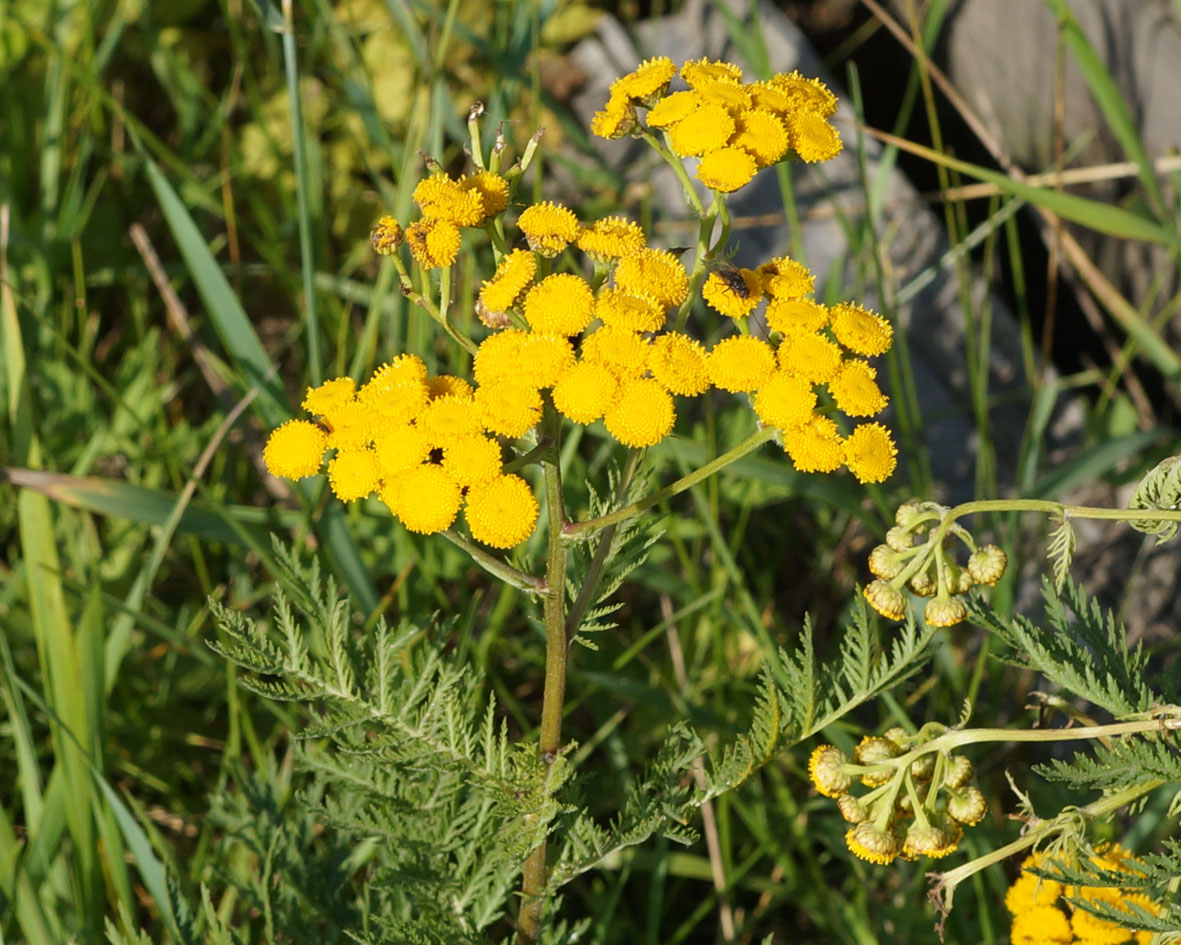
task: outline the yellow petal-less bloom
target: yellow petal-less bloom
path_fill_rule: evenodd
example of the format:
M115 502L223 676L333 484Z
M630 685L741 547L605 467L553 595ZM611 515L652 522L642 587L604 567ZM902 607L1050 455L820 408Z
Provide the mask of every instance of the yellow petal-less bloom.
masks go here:
M723 193L732 193L750 182L757 170L757 164L754 157L743 148L726 146L706 152L700 161L696 176L707 188Z
M369 419L365 422L392 424L409 422L417 416L428 402L428 388L424 381L412 379L412 372L408 370L387 370L387 366L379 369L358 392L357 401ZM341 424L337 419L329 418L335 431Z
M816 747L810 755L808 766L809 777L818 792L827 797L836 798L848 792L854 780L841 769L851 761L841 750L831 745L822 744Z
M326 416L341 405L353 399L356 391L355 381L350 377L341 377L327 381L315 388L309 387L301 405L307 412L317 416Z
M374 388L384 385L417 382L425 382L428 374L426 366L422 359L413 354L401 354L377 368L371 376L365 388Z
M836 423L831 418L815 415L801 425L783 433L783 446L797 471L808 473L816 472L827 473L835 470L845 462L844 442L839 433Z
M462 499L461 490L438 465L428 464L412 468L386 483L381 490L380 496L409 531L421 534L435 534L449 527L456 519Z
M488 171L480 171L470 175L466 175L458 181L459 186L465 190L476 192L481 196L483 207L483 218L478 222L484 222L507 208L509 197L509 185L507 180L499 175Z
M1042 878L1029 873L1023 872L1008 890L1004 900L1007 909L1014 915L1029 911L1036 907L1051 906L1059 899L1063 892L1062 884L1053 880Z
M609 139L617 139L628 135L637 126L637 118L634 103L625 95L612 95L602 110L595 113L589 124L591 132L597 136Z
M429 402L418 417L416 424L423 432L434 447L447 446L461 438L478 434L483 430L480 414L472 398L462 398L454 396L445 396Z
M375 452L370 449L349 449L339 451L328 465L329 483L334 493L341 501L348 502L363 498L377 489L381 480L380 468Z
M878 422L858 425L844 442L845 456L845 463L856 478L863 483L873 483L882 482L891 475L896 466L897 449L887 428Z
M535 387L513 380L501 380L476 388L474 404L483 427L490 432L516 439L523 435L540 421L542 416L542 402L540 394Z
M477 226L486 215L482 192L476 188L465 188L459 181L453 180L443 173L437 173L419 182L416 186L412 196L424 216L446 220L459 227Z
M636 253L645 248L646 242L644 232L638 224L621 216L611 216L598 220L581 231L576 241L577 246L595 261L605 263Z
M706 58L695 60L687 61L681 66L680 75L691 88L717 81L727 81L738 83L742 82L742 72L738 66L724 61L714 61Z
M968 617L967 606L960 597L942 597L938 596L926 603L924 610L924 621L928 626L943 627L956 626Z
M428 459L432 446L431 442L423 430L413 424L403 423L399 424L384 425L374 438L374 450L382 480L389 480L399 473L423 463Z
M603 324L633 332L656 332L664 325L666 318L665 310L652 297L633 295L616 288L607 287L600 290L595 305L595 315Z
M828 382L828 388L839 409L850 417L867 417L876 415L884 409L889 400L882 392L875 381L876 371L867 362L859 360L851 360L843 363L837 372Z
M550 202L544 202L525 208L518 220L518 227L525 235L531 249L547 257L555 256L579 236L580 226L575 215L569 208Z
M650 347L647 364L652 376L670 393L685 396L696 396L706 391L710 384L706 361L706 351L700 343L684 334L668 331L656 337Z
M863 595L870 605L880 614L890 620L901 621L906 617L906 598L899 589L883 580L875 580L863 589Z
M797 299L811 293L814 288L814 277L810 270L801 263L785 256L773 259L761 265L758 269L763 278L763 290L773 298L779 300Z
M898 842L888 828L884 831L878 829L869 821L850 828L846 833L845 838L848 849L859 858L878 865L885 865L890 863L899 855L900 849Z
M538 517L539 506L528 483L519 476L509 474L500 476L469 489L464 514L471 534L477 541L495 548L506 549L525 541L533 531Z
M290 420L271 432L263 452L263 458L267 469L272 475L295 480L314 475L319 472L328 440L327 434L316 424L306 420Z
M893 330L888 321L855 303L841 303L831 308L831 321L833 333L838 341L847 348L859 354L867 356L876 356L884 353L892 346Z
M469 487L489 481L499 475L502 467L500 446L495 440L483 435L460 437L444 448L441 467L451 480L461 487Z
M473 388L465 379L448 375L439 375L426 381L428 400L434 400L444 396L452 396L462 399L471 399L473 392Z
M841 152L843 145L837 129L823 117L813 112L802 111L792 113L788 119L788 128L791 147L802 160L808 163L822 162L831 159Z
M819 79L802 76L797 70L790 73L781 73L774 76L768 81L768 85L789 99L793 110L811 112L827 118L835 113L838 103L836 96Z
M379 220L371 232L371 243L375 251L380 255L389 256L395 254L405 239L405 234L398 222L392 216L384 215Z
M635 448L650 446L660 441L671 431L675 418L675 411L672 398L654 379L634 379L626 381L621 385L617 396L605 412L604 421L608 431L617 440L624 445Z
M677 70L672 60L666 57L655 57L643 61L634 71L615 80L611 85L611 96L620 95L643 102L656 98L666 91Z
M324 417L325 421L330 428L328 439L328 447L340 450L356 449L366 446L372 439L375 425L378 421L377 416L359 401L350 401L340 405Z
M473 360L473 372L478 384L484 386L500 380L510 380L519 378L524 350L529 334L519 329L507 329L491 335L480 344Z
M620 260L614 274L616 286L629 294L652 297L665 309L681 305L688 296L689 279L684 267L676 256L670 252L648 248Z
M560 334L544 333L530 333L525 340L522 349L522 360L515 379L520 383L529 385L537 389L549 387L556 383L575 363L574 349L569 339Z
M647 122L651 127L660 128L668 128L685 118L698 109L704 103L694 90L674 92L664 97L650 109L647 115Z
M796 374L812 383L825 383L835 375L842 362L840 348L833 342L820 334L807 334L788 338L780 346L777 353L781 369Z
M643 375L647 366L649 344L637 333L610 326L603 326L584 338L581 347L582 361L601 364L622 380L637 378Z
M736 124L736 133L730 142L731 146L742 148L752 156L759 167L768 166L778 161L786 154L789 147L789 136L783 121L772 111L761 108L748 108L740 112Z
M745 298L725 279L715 272L710 273L702 288L702 298L713 308L720 313L732 318L746 317L762 300L761 281L754 271L747 269L735 269L745 288Z
M727 80L716 80L701 83L694 89L703 103L723 106L734 115L751 106L750 94L744 86Z
M573 273L560 273L547 276L531 288L526 295L522 307L525 319L534 331L564 335L578 334L588 325L594 316L595 300L592 290L585 280Z
M766 308L766 322L771 329L789 338L816 333L828 324L830 316L826 307L809 299L787 299L773 298Z
M449 220L433 217L425 217L407 227L406 234L407 242L415 259L426 269L440 268L452 264L457 256L461 241L458 227Z
M735 130L735 123L729 111L723 106L705 104L669 129L669 145L673 152L682 157L694 157L724 147Z
M600 418L615 396L619 385L617 378L608 368L601 364L583 361L577 364L560 379L554 387L552 394L554 405L560 413L576 423L589 424Z
M491 278L482 284L479 296L489 310L493 312L503 312L511 308L524 289L531 283L537 271L537 260L534 254L528 250L518 249L507 254L501 261Z
M767 383L775 369L775 354L768 344L756 338L744 336L735 336L722 340L712 349L707 358L707 369L713 386L735 393L757 390Z
M759 81L747 85L746 87L754 107L769 111L778 116L784 116L794 108L791 97L768 81Z
M1063 912L1053 906L1038 906L1014 918L1010 935L1011 945L1069 945L1074 939L1070 923Z
M754 400L754 410L764 424L786 431L808 421L816 404L817 398L810 382L801 377L779 370L760 388Z

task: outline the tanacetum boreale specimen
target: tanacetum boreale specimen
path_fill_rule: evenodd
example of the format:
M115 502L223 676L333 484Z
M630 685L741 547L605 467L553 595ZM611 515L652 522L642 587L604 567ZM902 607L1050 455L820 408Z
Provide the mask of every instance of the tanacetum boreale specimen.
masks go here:
M890 349L893 329L886 320L853 302L828 306L813 298L814 278L805 266L783 255L753 268L709 273L700 257L690 273L678 254L650 246L641 226L619 214L584 222L568 207L549 201L514 207L513 197L523 166L499 174L498 152L490 166L455 179L439 171L419 182L412 194L422 216L406 225L384 216L372 232L372 246L396 266L405 290L444 324L446 317L416 290L430 279L410 279L402 246L421 270L439 270L446 281L470 231L480 231L495 248L496 268L478 288L477 315L489 332L474 348L471 378L429 376L424 361L407 353L378 368L363 384L339 377L307 390L303 405L310 419L293 420L272 432L263 456L271 473L296 480L326 470L333 493L345 503L376 496L413 532L432 533L453 527L462 512L472 539L499 549L515 546L531 535L540 509L527 480L503 468L537 444L537 427L549 409L574 424L602 423L608 435L630 449L654 446L675 429L679 398L703 396L712 389L747 398L762 425L773 428L788 457L800 471L830 473L844 465L860 482L881 482L894 471L897 451L887 427L871 420L888 405L870 360ZM672 154L698 159L698 178L721 194L746 184L759 169L782 159L824 160L840 152L840 138L829 122L837 103L822 83L793 73L745 84L736 65L702 59L680 67L663 58L648 60L612 84L610 101L590 124L598 135L663 135ZM734 331L709 346L688 331L687 316L696 297L729 319ZM758 313L767 329L751 330ZM671 90L678 75L686 88Z

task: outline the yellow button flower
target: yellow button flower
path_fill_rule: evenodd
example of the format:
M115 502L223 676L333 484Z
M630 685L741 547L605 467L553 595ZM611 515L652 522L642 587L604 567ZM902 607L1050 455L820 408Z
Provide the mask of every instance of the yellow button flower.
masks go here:
M374 437L374 450L377 460L381 478L386 481L406 470L421 464L428 459L432 446L431 442L422 429L410 423L384 425Z
M524 317L534 331L564 335L578 334L589 324L594 315L595 300L592 290L585 280L573 273L561 273L548 276L532 287L526 295L523 304Z
M603 326L586 337L582 342L581 353L583 361L601 364L613 373L618 379L640 378L646 370L649 344L637 333L610 326Z
M582 230L576 241L579 248L597 262L606 263L636 253L645 248L646 244L644 232L638 224L621 216L611 216L599 220Z
M786 154L789 147L789 136L783 121L772 111L762 108L748 108L739 113L736 123L736 133L730 142L731 146L739 147L751 154L759 167L768 166L778 161Z
M417 379L415 366L422 363L416 358L412 360L399 363L399 359L378 369L358 393L357 400L374 421L389 424L405 423L414 419L427 404L428 390L425 381Z
M656 57L645 60L632 72L618 78L611 83L611 96L620 95L642 102L650 101L663 94L667 89L677 70L672 60L666 57Z
M680 72L681 76L691 88L695 89L702 85L718 81L727 81L739 84L742 80L742 71L737 65L722 61L715 61L704 57L697 60L686 61L682 66Z
M808 473L814 472L827 473L835 470L845 462L844 444L836 424L831 418L814 415L804 423L784 433L783 442L785 450L797 471Z
M758 270L763 279L764 291L774 299L796 299L811 293L814 288L814 276L808 268L790 257L785 256L773 259L761 265Z
M666 332L656 337L650 347L647 365L653 377L670 393L685 396L696 396L707 390L710 384L706 363L706 351L700 343L684 334L675 332Z
M481 191L474 187L466 188L458 181L453 180L443 173L437 173L419 182L413 192L412 197L424 216L446 220L456 226L476 227L486 215Z
M629 294L652 297L665 309L678 306L687 298L689 283L688 275L677 257L669 252L649 248L620 260L614 274L616 286Z
M341 501L348 502L363 498L377 489L381 479L379 466L375 452L370 449L348 449L340 451L330 462L328 467L329 483L334 493Z
M411 469L386 482L381 489L380 496L409 531L421 534L435 534L451 526L457 516L462 499L461 490L438 465L426 464Z
M707 368L711 382L717 387L734 393L757 390L768 382L775 369L775 354L768 344L756 338L744 336L734 336L719 342L707 356Z
M579 235L579 223L573 212L564 206L550 202L543 202L526 208L518 220L518 227L525 235L531 249L547 257L554 257Z
M866 361L852 360L844 362L836 373L828 382L828 388L839 409L850 417L867 417L876 415L884 409L889 400L882 392L875 381L876 371Z
M773 297L766 309L766 322L771 329L787 337L793 337L817 333L828 324L830 315L827 308L809 299L782 299Z
M837 129L824 118L815 112L802 111L792 113L788 119L788 128L791 147L802 160L809 163L823 162L836 156L844 148Z
M461 438L481 433L483 428L480 415L473 399L453 396L445 396L429 402L419 415L416 424L434 447L446 446Z
M647 121L650 126L656 128L668 128L685 118L695 111L704 104L700 96L693 90L673 92L663 98L651 108L647 115Z
M518 329L507 329L491 335L480 344L473 361L473 370L477 383L482 386L501 380L509 380L519 377L524 348L529 333Z
M673 152L682 157L699 156L711 151L724 147L735 130L735 123L728 109L722 106L705 104L700 107L688 116L671 127L669 131L669 144Z
M395 254L406 238L404 232L399 224L392 216L384 215L379 220L372 230L370 236L372 246L379 255L390 256Z
M654 445L671 431L675 418L675 411L672 398L654 379L632 379L622 384L616 397L603 415L606 427L613 437L626 446L637 448Z
M595 113L589 124L591 132L597 136L609 139L617 139L628 135L637 126L637 118L633 102L625 95L612 95L602 110Z
M558 381L553 390L553 402L558 411L575 423L589 424L600 418L615 396L618 389L618 381L613 373L601 364L583 361L577 364Z
M446 475L460 487L470 487L489 481L501 473L502 463L500 446L495 440L483 435L461 437L444 448L441 467Z
M575 363L574 349L568 338L560 334L544 333L529 333L522 346L521 352L522 358L515 379L519 383L526 384L537 389L552 387Z
M768 81L768 85L789 99L793 110L812 112L826 118L835 113L838 103L836 97L823 82L816 78L805 77L797 71L777 74Z
M752 105L757 108L764 109L778 116L784 116L793 109L792 99L789 95L768 81L759 81L746 85L747 90L751 97Z
M778 370L759 390L754 401L754 409L764 424L784 430L801 425L809 419L816 404L816 395L810 383L803 378Z
M471 488L467 497L465 515L472 537L484 544L496 548L507 549L525 541L532 532L537 522L539 506L528 483L520 477L512 474L498 476L491 480Z
M1014 918L1010 934L1011 945L1069 945L1075 940L1070 923L1063 912L1053 906L1041 906L1029 910Z
M379 418L369 409L357 401L349 401L341 405L325 416L325 422L330 428L328 439L328 447L340 450L356 449L366 446L372 440L375 424Z
M426 269L440 268L452 264L457 256L460 245L460 232L456 225L448 220L432 217L425 217L407 228L406 233L407 242L415 259Z
M317 474L320 468L324 451L327 447L328 436L320 427L310 421L300 420L290 420L271 432L263 452L263 458L268 472L275 476L296 480Z
M663 307L651 297L630 294L616 288L607 287L601 289L595 301L595 315L603 324L633 332L653 332L662 328L666 320L666 313Z
M478 193L482 200L483 218L478 222L482 223L507 208L509 197L509 185L507 180L499 175L488 171L480 171L470 175L466 175L457 182L462 189Z
M448 375L439 375L427 380L426 387L428 399L433 400L446 396L451 396L463 399L471 399L473 392L473 388L465 379Z
M531 251L518 249L507 254L501 261L491 278L483 283L479 295L480 299L491 312L503 312L511 308L526 287L532 282L537 270L537 259Z
M833 307L831 311L832 330L837 340L848 349L866 356L875 356L885 353L892 345L893 329L888 321L855 303L842 303Z
M540 394L535 387L510 379L497 381L477 388L474 403L483 428L493 433L514 438L522 436L540 421L542 416L542 402Z
M857 426L844 443L845 463L856 478L863 483L875 483L884 481L892 474L896 466L897 449L887 428L879 423L868 423Z
M326 416L343 404L353 399L356 391L355 381L350 377L342 377L329 380L315 388L309 387L301 405L307 412L317 416Z
M779 348L777 354L780 367L784 370L804 378L812 383L824 383L833 378L842 362L840 348L833 342L820 334L807 334L788 338Z
M702 288L702 298L713 308L720 313L735 319L744 317L756 308L762 297L761 280L753 270L730 267L729 277L725 278L717 272L710 272Z

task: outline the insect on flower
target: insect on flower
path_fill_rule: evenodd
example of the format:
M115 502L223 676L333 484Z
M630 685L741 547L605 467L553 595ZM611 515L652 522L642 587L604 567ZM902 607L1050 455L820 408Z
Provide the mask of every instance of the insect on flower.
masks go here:
M731 292L739 298L746 301L750 296L750 289L740 270L727 260L716 260L707 264L707 268L721 280Z

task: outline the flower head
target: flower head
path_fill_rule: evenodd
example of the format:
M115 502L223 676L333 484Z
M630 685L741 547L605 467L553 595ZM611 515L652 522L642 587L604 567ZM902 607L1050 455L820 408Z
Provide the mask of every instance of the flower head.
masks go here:
M654 299L664 308L679 306L688 296L689 278L683 266L675 255L669 252L648 248L620 260L614 275L616 285L627 293L635 295L646 295Z
M432 217L424 217L407 228L406 233L407 242L415 259L425 268L431 269L449 266L457 257L460 244L460 233L456 225L448 219Z
M530 385L538 389L549 387L556 383L575 363L574 349L569 340L564 335L551 333L530 333L524 341L521 351L523 359L519 367L517 378L519 382Z
M676 332L665 332L656 337L649 350L647 365L653 377L670 393L685 396L696 396L706 391L710 384L706 362L706 351L700 343L686 335Z
M778 347L777 356L781 369L802 377L812 383L825 383L832 379L837 372L842 363L840 350L836 344L820 334L804 334L789 337Z
M702 85L718 81L727 81L739 84L742 80L742 73L740 68L734 64L722 61L714 61L707 58L702 58L697 60L686 61L682 66L680 72L681 76L691 88L697 88Z
M1020 914L1014 918L1010 934L1011 945L1069 945L1074 939L1070 923L1063 912L1051 906L1038 906Z
M857 304L848 302L835 305L831 310L831 321L833 333L838 341L853 352L866 356L875 356L885 353L892 345L893 329L887 320Z
M792 148L801 159L808 163L824 162L838 155L843 147L839 134L834 126L825 118L815 112L801 111L792 113L788 118L789 135Z
M459 487L469 487L489 481L501 473L501 450L497 441L484 435L471 435L457 438L444 448L441 466L444 473Z
M827 308L809 299L781 299L773 296L766 310L767 325L773 330L785 336L790 337L815 333L827 325L829 320L829 312Z
M669 146L674 153L682 157L699 156L726 146L735 129L735 122L727 108L720 105L704 104L669 128Z
M323 417L328 416L343 404L353 400L357 388L354 379L347 376L329 380L314 388L309 387L301 405L308 413Z
M381 478L387 480L404 471L426 462L432 449L431 441L421 428L412 423L383 425L374 439L374 450Z
M379 220L371 232L371 243L375 251L380 255L388 256L393 255L404 242L405 234L398 222L392 216L384 215Z
M845 794L853 784L853 778L843 771L843 767L848 764L850 759L839 749L834 746L822 744L816 747L810 755L808 766L809 776L819 793L830 798L836 798Z
M503 176L487 171L479 171L471 175L466 175L458 181L459 186L465 190L478 193L482 200L483 217L479 222L484 222L507 208L509 197L509 183Z
M455 225L470 227L478 225L486 215L481 191L475 187L465 188L461 183L439 172L419 182L412 195L424 216L446 220Z
M518 227L525 235L531 249L547 257L555 256L579 235L579 224L573 212L564 206L550 202L544 202L525 208L518 220Z
M729 267L729 272L725 277L717 272L710 272L702 288L702 298L713 308L721 314L734 318L746 317L757 306L761 299L761 282L757 273L751 270Z
M664 93L677 70L672 60L666 57L658 57L645 60L632 72L617 79L611 84L611 96L620 95L642 102L651 101Z
M590 122L590 129L593 134L608 139L618 139L627 135L637 126L637 116L633 102L625 95L616 95L612 94L602 110L595 113Z
M616 395L619 383L615 375L604 364L584 361L577 364L562 377L554 387L552 394L554 405L563 415L580 424L589 424L601 417Z
M900 846L897 838L891 829L882 830L871 822L867 821L856 825L847 831L845 837L847 848L856 856L873 864L886 865L893 861L900 853Z
M665 325L666 311L652 297L629 294L618 288L606 287L599 291L595 304L595 315L606 325L634 332L655 332Z
M374 428L379 418L361 402L354 400L342 404L325 417L325 422L329 425L328 446L333 449L344 450L364 447L372 440Z
M542 400L537 388L511 379L504 379L481 385L475 392L474 403L476 411L483 428L493 433L514 438L522 436L540 421L542 414Z
M617 395L605 412L604 422L611 435L624 445L636 448L654 445L671 431L675 418L675 412L672 398L656 381L649 379L633 379L622 382Z
M481 416L472 398L460 397L449 395L430 401L420 414L416 424L425 434L434 447L440 447L448 445L459 439L477 434L482 432Z
M755 412L765 424L784 430L800 426L809 419L816 404L817 398L810 382L801 377L778 370L759 390L754 401Z
M583 229L576 240L577 246L590 257L599 262L607 262L636 253L645 248L646 242L643 231L639 225L621 216L611 216L599 220Z
M334 493L341 501L348 502L363 498L377 489L381 480L381 473L375 452L370 448L340 450L330 462L328 467L329 483Z
M775 354L768 344L756 338L744 336L734 336L717 343L707 357L707 368L711 382L717 387L734 393L757 390L769 381L775 369Z
M572 273L560 273L547 276L531 288L526 295L523 304L524 317L534 331L570 335L578 334L588 325L594 316L595 300L592 290L583 278Z
M897 449L888 430L881 423L870 423L857 426L844 443L845 463L856 478L863 483L871 483L882 482L892 474L896 465Z
M814 288L814 277L810 270L801 263L789 257L784 256L769 261L761 265L758 270L763 278L764 291L775 300L797 299L812 292Z
M612 326L603 326L584 338L581 347L582 360L600 364L621 380L642 377L647 366L649 343L637 333Z
M507 254L501 261L491 278L483 283L478 297L491 312L503 312L511 308L524 289L533 279L537 270L537 261L535 255L530 251L518 249Z
M783 121L774 112L764 108L748 108L740 111L736 124L736 133L729 143L733 146L741 148L750 154L760 168L776 163L785 155L789 147L789 136Z
M521 543L532 533L537 521L539 506L528 484L518 476L503 474L469 489L465 509L465 517L472 535L476 540L495 548L509 548Z
M850 360L844 362L828 382L828 388L839 409L850 417L863 417L874 416L884 409L889 401L875 382L876 372L866 361Z
M473 372L478 384L482 386L501 380L514 380L519 377L524 348L529 336L527 332L517 329L505 329L489 336L479 345L473 361Z
M290 420L271 432L263 452L263 460L270 475L296 480L317 474L321 466L323 454L327 446L328 436L317 424L303 420Z
M886 618L897 621L904 619L906 612L906 600L902 592L892 585L882 580L875 580L865 587L863 594L866 599L877 612Z
M930 626L943 627L953 626L963 621L967 616L967 606L959 596L936 596L925 604L924 613L924 622Z
M649 110L647 117L647 121L650 126L656 128L665 128L670 127L688 116L704 104L702 98L693 90L674 92L665 96Z
M845 461L844 442L839 433L835 421L828 417L814 415L802 424L784 432L783 437L784 449L796 469L801 472L833 472Z
M380 496L409 531L421 534L434 534L447 528L455 521L462 499L460 488L439 465L423 464L401 473L383 484Z
M790 108L794 111L808 111L825 118L835 113L838 103L836 97L820 79L804 77L797 70L790 73L781 73L774 76L767 84L790 102Z
M452 396L462 399L472 399L473 387L464 378L448 375L439 375L426 380L426 387L428 400L434 400L444 396Z

